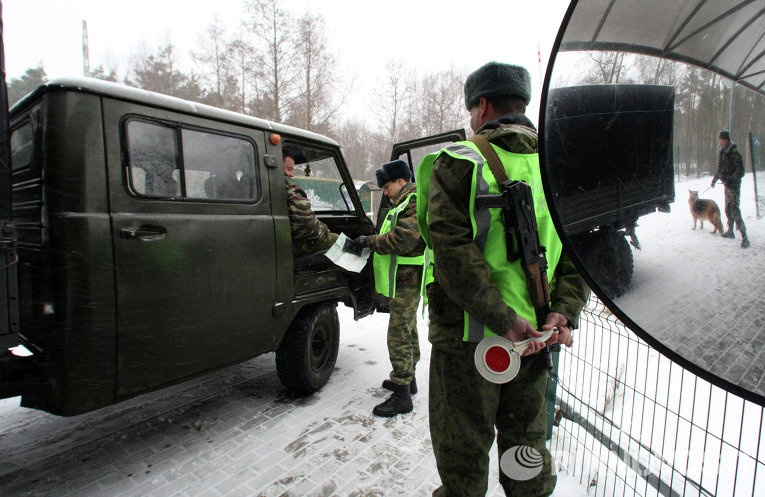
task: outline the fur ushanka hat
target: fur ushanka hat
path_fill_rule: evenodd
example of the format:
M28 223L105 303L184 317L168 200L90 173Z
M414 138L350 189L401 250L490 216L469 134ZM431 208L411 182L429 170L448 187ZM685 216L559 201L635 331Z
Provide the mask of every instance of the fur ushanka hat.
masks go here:
M376 170L376 177L378 186L381 188L387 183L394 180L401 178L411 182L411 172L408 165L405 161L399 159L391 162L386 163Z
M489 62L469 75L464 86L465 99L466 107L468 111L480 102L480 97L489 97L503 95L515 95L523 99L528 106L531 95L530 73L522 66L496 62Z

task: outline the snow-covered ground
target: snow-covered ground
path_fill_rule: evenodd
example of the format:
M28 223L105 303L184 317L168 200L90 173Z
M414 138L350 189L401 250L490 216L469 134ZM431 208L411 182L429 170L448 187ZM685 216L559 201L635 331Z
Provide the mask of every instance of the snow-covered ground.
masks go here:
M222 371L81 416L64 418L18 407L18 398L0 400L0 495L107 496L326 496L429 496L439 483L430 442L427 411L427 366L430 354L426 322L419 321L422 357L417 375L420 392L414 396L415 410L410 414L386 420L372 415L372 408L390 394L379 386L390 370L386 346L387 314L376 314L354 323L350 309L340 306L341 344L336 370L328 383L318 394L299 399L282 388L276 375L272 353ZM556 497L585 497L586 485L561 470ZM489 497L504 495L497 483L498 455L493 450Z
M426 340L426 323L419 321L423 358L417 375L421 392L414 397L415 412L392 419L375 418L370 410L389 394L378 386L389 370L384 340L388 316L380 313L354 323L350 309L339 307L342 343L336 370L327 386L312 397L296 398L279 385L271 353L222 371L81 416L64 418L18 407L18 399L0 400L0 495L143 496L428 496L438 484L427 421L427 370L430 348ZM759 463L759 482L754 493L754 463L758 456L762 409L728 395L668 361L622 326L594 300L586 311L574 347L561 353L559 396L580 418L562 419L549 446L557 460L559 482L555 497L659 495L649 481L660 479L678 495L707 495L696 490L695 481L719 495L747 495L765 495L763 463ZM489 497L503 495L497 481L498 456L492 451ZM613 442L604 444L584 427L589 423Z
M559 399L570 411L555 433L553 447L559 458L559 466L593 484L594 494L603 496L636 495L765 495L765 479L761 443L765 438L762 407L737 397L701 379L666 358L630 332L595 299L584 313L585 319L571 353L561 354ZM740 235L734 241L713 235L709 222L695 230L687 201L689 189L703 192L700 197L717 201L725 224L723 186L710 189L711 177L681 179L676 184L676 200L670 213L657 213L641 218L637 232L643 250L634 252L635 270L630 290L615 301L623 312L652 336L698 366L759 395L765 395L765 297L760 289L765 273L765 219L757 219L752 174L747 174L742 184L741 209L752 247L740 249Z
M676 198L669 213L656 213L640 218L637 233L643 250L633 251L635 271L629 292L616 300L617 305L637 324L662 343L692 362L722 378L765 397L765 294L762 290L765 279L765 219L757 219L754 195L753 174L745 175L741 190L741 209L751 243L749 249L742 249L738 230L735 241L711 234L714 228L707 222L693 230L693 221L687 201L690 189L702 192L701 198L714 200L720 208L723 226L727 229L724 207L724 187L720 184L710 190L711 177L707 176L682 180L676 183ZM760 196L765 198L765 191L760 191Z

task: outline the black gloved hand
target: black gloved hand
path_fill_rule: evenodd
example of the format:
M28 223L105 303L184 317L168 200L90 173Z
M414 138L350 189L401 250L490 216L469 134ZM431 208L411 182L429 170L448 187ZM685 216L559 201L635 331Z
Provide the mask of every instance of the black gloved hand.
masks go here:
M364 235L357 237L355 240L355 242L363 247L368 247L368 242L370 238L370 236L365 236Z
M360 256L364 247L366 247L367 236L358 236L355 240L349 239L346 240L343 249L344 251L355 255Z
M343 247L343 251L359 256L360 256L363 247L357 244L355 240L349 238L345 242Z

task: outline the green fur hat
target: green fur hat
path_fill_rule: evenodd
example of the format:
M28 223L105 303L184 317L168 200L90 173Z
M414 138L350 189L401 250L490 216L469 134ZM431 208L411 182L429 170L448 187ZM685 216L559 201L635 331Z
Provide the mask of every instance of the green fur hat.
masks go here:
M471 109L480 102L480 97L489 97L503 95L515 95L523 99L528 106L531 95L530 73L522 66L496 62L489 62L469 75L464 85L465 99L467 110Z
M387 183L395 180L399 178L404 178L407 182L411 180L412 176L408 163L400 159L383 164L380 168L376 170L376 177L378 186L381 188Z

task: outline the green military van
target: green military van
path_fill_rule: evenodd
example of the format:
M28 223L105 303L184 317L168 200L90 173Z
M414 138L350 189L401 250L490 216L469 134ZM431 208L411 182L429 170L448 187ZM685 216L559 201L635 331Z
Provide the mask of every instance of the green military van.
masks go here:
M0 398L21 395L21 405L67 416L82 413L274 350L278 375L287 387L309 394L325 385L334 367L339 341L338 302L353 308L357 319L374 312L370 275L352 275L329 262L323 254L293 256L282 159L287 152L296 158L296 181L306 190L317 216L335 232L352 236L374 233L337 143L327 137L260 119L86 77L53 80L19 101L10 111L11 151L11 196L0 200L12 214L2 221L0 252ZM32 355L4 352L15 345L23 345Z

